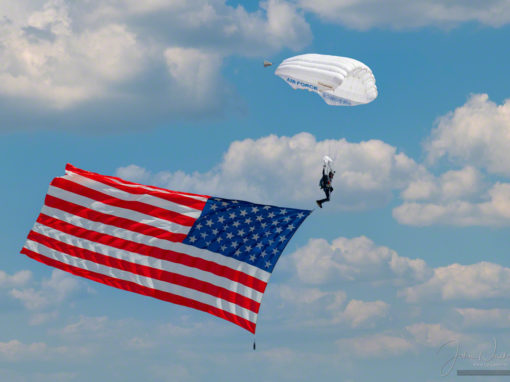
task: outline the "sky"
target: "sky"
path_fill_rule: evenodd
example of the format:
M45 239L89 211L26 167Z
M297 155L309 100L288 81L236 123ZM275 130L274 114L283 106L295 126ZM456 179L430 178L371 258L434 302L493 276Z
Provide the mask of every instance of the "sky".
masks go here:
M272 0L257 2L210 0L112 0L77 2L66 0L0 1L0 164L2 172L0 238L3 245L0 260L0 381L228 381L396 381L434 382L455 379L457 369L510 369L510 262L508 254L510 215L510 77L508 73L510 30L510 0L463 1L452 0ZM51 178L63 175L66 163L94 172L176 190L314 210L286 247L267 287L257 321L257 351L252 351L253 335L235 325L205 313L98 284L40 264L18 253L40 210ZM292 89L274 74L275 66L288 57L306 52L352 57L367 64L374 73L379 94L373 103L354 107L331 107L315 94ZM316 209L323 154L333 157L336 172L331 202ZM263 60L275 63L264 69Z

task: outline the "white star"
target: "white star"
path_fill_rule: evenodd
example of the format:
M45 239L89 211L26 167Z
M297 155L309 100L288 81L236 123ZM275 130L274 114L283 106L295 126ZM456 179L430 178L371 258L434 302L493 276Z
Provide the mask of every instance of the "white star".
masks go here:
M250 224L252 222L251 218L247 218L245 221L245 224Z
M286 236L282 236L279 238L280 242L284 242L286 240Z
M255 255L251 255L250 257L250 261L255 262L256 258L256 256Z
M271 232L267 231L264 232L265 236L270 236L271 234Z
M236 250L234 254L235 256L239 256L241 253L242 252L238 249L239 250Z
M302 212L301 212L297 214L298 218L300 218L304 217L305 214Z
M217 235L219 232L219 230L217 229L213 229L212 231L214 235Z
M256 245L257 248L262 249L263 248L263 244L260 242L259 241Z
M213 221L210 219L208 219L206 223L207 226L210 227L213 225Z
M228 232L226 236L227 236L227 239L232 239L234 235L230 232Z
M241 230L238 230L237 234L240 236L243 236L245 233L243 229L239 229Z
M223 239L220 235L217 239L217 242L220 243Z
M221 249L223 253L225 251L227 247L224 245L223 246L222 244Z
M268 261L265 262L265 267L268 268L271 266L271 263Z
M244 217L245 215L246 217L247 213L245 210L241 210L240 213L240 215Z
M276 255L278 253L278 249L274 248L273 251L273 255Z
M252 226L250 228L249 226L249 231L252 232L256 229L254 228L256 227Z
M225 201L223 201L222 204L224 206L228 206L229 203Z
M233 246L235 249L238 245L238 243L234 241L231 243L232 248Z
M288 216L287 216L283 219L285 222L288 222L292 219Z
M243 238L243 242L245 243L249 240L248 237L244 237L246 238Z
M263 217L259 215L257 217L256 215L256 220L260 222L261 221L263 220Z
M267 255L266 251L262 251L261 254L261 255L264 259L265 255L266 257Z
M262 208L266 210L267 210L271 208L271 206L267 205L266 205Z
M240 224L238 221L235 221L233 224L233 226L237 228Z
M267 226L267 223L263 222L265 223L261 223L261 227L264 228Z
M250 252L252 248L249 244L248 246L245 247L245 251L248 252Z
M272 212L270 212L268 215L269 218L272 218L276 215Z
M236 216L237 215L233 212L229 214L229 217L232 219L234 219Z
M292 224L291 223L288 227L289 230L291 231L295 229L295 226Z
M253 234L253 240L255 240L255 241L259 239L260 235L259 234L255 234L254 236Z
M193 243L198 239L194 236L191 236L189 239L190 242Z
M252 211L253 213L257 213L259 210L259 208L255 206L253 208L252 206Z
M213 211L217 209L218 208L217 205L213 204L211 207L211 211L212 209Z
M197 224L196 228L199 230L203 227L201 223Z
M207 237L207 233L203 232L205 233L201 233L202 238L205 239Z
M222 216L221 215L218 219L218 222L222 224L225 220L226 219Z
M278 227L274 230L278 233L281 233L282 232L282 228L280 227Z
M287 212L287 210L285 209L281 209L280 212L280 214L286 214Z
M273 220L272 223L272 225L277 225L280 223L276 220Z

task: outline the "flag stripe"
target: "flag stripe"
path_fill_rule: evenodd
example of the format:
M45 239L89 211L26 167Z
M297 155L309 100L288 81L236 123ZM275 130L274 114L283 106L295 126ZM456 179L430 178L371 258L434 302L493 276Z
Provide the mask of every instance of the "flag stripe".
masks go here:
M172 263L174 267L180 265L197 269L206 272L202 277L207 277L207 273L225 278L233 282L243 284L237 287L239 292L245 289L243 286L248 287L248 292L241 293L259 302L267 284L255 278L244 273L216 263L182 253L172 251L111 235L102 230L92 227L88 223L87 228L83 228L83 222L77 222L73 218L73 222L81 224L78 226L74 225L45 214L46 210L44 209L36 221L42 224L77 237L98 243L111 246L115 248L132 252L152 258L164 260ZM60 214L60 219L65 218L65 214ZM93 231L89 228L95 228Z
M159 280L186 288L191 289L214 296L233 303L257 313L259 307L259 303L227 289L203 280L198 279L174 272L170 272L166 270L161 266L157 268L147 265L147 258L140 259L141 256L112 248L108 249L107 247L91 243L84 240L79 240L63 233L57 234L51 229L37 224L29 234L27 238L47 247L63 253L99 264L118 269L138 275ZM145 260L145 264L139 264L140 260ZM78 243L80 247L73 245ZM154 262L162 262L159 259Z
M181 296L160 290L158 290L129 281L123 280L104 274L85 269L50 258L24 247L20 252L33 259L53 267L111 286L121 289L156 298L173 303L203 311L232 322L244 328L252 333L255 333L255 323L244 318L224 310L201 302L194 299Z
M108 266L85 259L69 255L27 238L25 247L30 250L46 257L77 267L113 277L120 280L132 282L153 289L174 294L183 297L193 299L216 308L220 308L245 319L255 322L257 314L253 312L228 301L210 295L196 290L169 283L120 269Z
M47 196L46 203L42 212L48 215L86 228L109 234L153 246L156 241L158 247L201 258L242 272L258 279L266 284L271 274L259 268L233 258L209 251L205 251L182 243L184 235L178 234L174 234L168 235L168 232L125 219L127 223L112 216L104 214L98 214L94 211L83 208L79 206L50 197L49 204ZM115 226L119 228L111 228Z
M48 192L45 201L45 205L62 210L75 215L98 222L103 222L123 229L132 231L157 238L161 240L180 241L184 240L187 234L169 232L163 229L129 219L106 214L82 206L53 196Z
M101 175L79 169L69 164L66 167L66 172L71 173L78 174L88 178L93 179L118 188L133 194L149 194L176 203L200 210L202 210L206 202L209 197L205 195L200 195L182 192L178 192L153 186L148 186L130 182L116 177Z
M193 225L196 219L175 212L137 201L128 201L119 199L116 197L89 188L64 178L56 178L51 182L51 186L73 193L109 206L116 207L123 210L129 210L129 213L137 212L148 216L151 218L156 218L189 227Z
M103 182L79 175L73 174L72 176L68 175L61 178L66 179L82 186L122 200L132 202L134 201L163 209L164 211L168 210L191 218L195 220L199 217L205 204L204 202L192 201L196 202L198 208L194 208L155 196L145 193L131 193L129 189L127 191L123 189L124 187L112 184L114 182Z

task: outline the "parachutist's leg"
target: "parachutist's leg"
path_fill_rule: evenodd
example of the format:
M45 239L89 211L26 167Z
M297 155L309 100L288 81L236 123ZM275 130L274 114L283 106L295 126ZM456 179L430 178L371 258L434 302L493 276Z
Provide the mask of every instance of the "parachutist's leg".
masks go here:
M322 207L322 203L330 201L330 192L329 188L325 188L324 191L326 195L326 198L322 199L317 201L317 203L321 209Z

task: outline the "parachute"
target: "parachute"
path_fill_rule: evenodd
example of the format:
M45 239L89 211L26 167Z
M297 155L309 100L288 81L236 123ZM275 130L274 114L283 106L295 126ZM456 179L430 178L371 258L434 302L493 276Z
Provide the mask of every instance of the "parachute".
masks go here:
M285 59L277 68L274 74L280 77L295 89L304 89L318 93L327 104L338 106L351 106L369 103L375 99L378 94L374 76L370 68L361 62L351 58L317 54L304 54Z
M324 166L327 173L329 173L329 171L333 171L332 165L333 161L328 155L325 155L323 158Z

